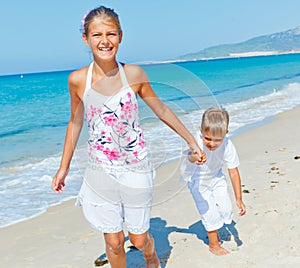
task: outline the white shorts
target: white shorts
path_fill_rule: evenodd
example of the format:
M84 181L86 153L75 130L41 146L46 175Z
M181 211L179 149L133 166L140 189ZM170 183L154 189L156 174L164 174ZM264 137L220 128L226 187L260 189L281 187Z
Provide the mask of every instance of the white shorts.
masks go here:
M214 184L211 184L211 186L204 186L199 184L199 180L195 180L188 183L188 186L195 202L197 208L201 216L201 219L206 231L212 231L217 230L225 224L230 224L232 221L232 206L228 191L225 177L221 178L217 178Z
M83 182L76 203L78 205L82 205L84 215L86 219L94 229L98 230L105 233L115 233L123 230L123 223L125 223L127 230L134 234L140 234L144 233L149 229L150 223L150 215L153 197L154 171L150 168L147 160L140 164L147 166L138 169L134 168L130 169L122 167L114 168L104 168L94 165L90 165L86 170Z

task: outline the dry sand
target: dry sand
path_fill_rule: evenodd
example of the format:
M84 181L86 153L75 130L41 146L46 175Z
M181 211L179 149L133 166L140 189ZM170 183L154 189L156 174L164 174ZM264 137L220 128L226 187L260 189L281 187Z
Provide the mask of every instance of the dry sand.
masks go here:
M240 267L300 267L300 159L293 159L296 155L300 156L300 123L300 107L297 108L278 115L274 121L258 128L248 131L232 139L239 153L241 163L240 168L244 193L243 198L247 208L247 214L243 217L239 217L235 206L234 221L227 229L223 228L220 232L224 247L229 250L231 254L219 257L212 254L208 251L206 233L202 225L194 204L186 186L179 183L178 162L174 162L158 169L157 184L155 191L155 204L153 208L150 231L155 237L157 251L163 267L171 268ZM74 199L58 206L52 207L44 214L35 218L0 229L0 267L7 268L27 268L31 267L60 268L85 268L94 267L94 260L99 256L105 253L102 235L91 229L84 219L80 208L74 206ZM129 268L140 267L145 267L142 256L140 252L129 248L130 243L126 240L127 262ZM162 194L165 190L168 194L166 199ZM166 183L160 183L166 178ZM104 267L111 267L107 263Z

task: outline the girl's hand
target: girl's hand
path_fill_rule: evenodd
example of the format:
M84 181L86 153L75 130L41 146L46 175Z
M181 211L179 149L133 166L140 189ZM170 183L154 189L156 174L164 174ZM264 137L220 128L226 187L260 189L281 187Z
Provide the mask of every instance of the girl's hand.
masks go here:
M54 177L52 181L52 188L54 192L58 193L62 193L64 190L66 186L65 185L65 179L69 171L69 169L65 170L58 170L58 171Z
M200 164L204 164L206 161L206 156L205 152L201 150L201 155L195 163L199 165Z
M191 151L192 155L192 156L194 160L193 162L199 165L200 164L204 164L206 161L206 155L204 151L200 149L201 148L197 145L195 145L189 144L189 147ZM197 156L197 160L196 158Z

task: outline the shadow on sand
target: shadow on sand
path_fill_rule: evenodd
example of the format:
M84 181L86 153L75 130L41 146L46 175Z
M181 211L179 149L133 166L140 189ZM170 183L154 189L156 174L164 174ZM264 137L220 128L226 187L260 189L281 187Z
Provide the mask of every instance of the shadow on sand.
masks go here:
M200 220L191 225L187 228L180 228L173 226L167 226L166 220L157 217L151 219L150 224L150 229L149 231L154 238L156 251L161 263L161 267L165 268L171 254L173 248L169 240L169 235L174 232L177 232L196 235L199 240L208 245L208 240L207 233L201 221ZM128 268L146 268L145 263L142 252L135 248L136 247L128 246L129 249L126 254ZM219 230L219 234L221 241L230 241L232 236L238 247L242 245L242 242L239 237L237 229L235 227L236 224L233 220L230 225L225 225ZM104 263L101 265L96 265L97 260L99 264L102 263L100 260L106 260L106 254L101 254L103 255L99 256L95 262L95 266L101 266L106 264ZM126 237L126 241L129 239Z

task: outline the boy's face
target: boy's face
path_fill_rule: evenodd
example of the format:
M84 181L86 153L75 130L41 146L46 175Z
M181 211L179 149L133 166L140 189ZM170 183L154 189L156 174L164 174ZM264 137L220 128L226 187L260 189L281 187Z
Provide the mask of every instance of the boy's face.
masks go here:
M223 135L212 135L210 131L203 131L201 130L202 135L204 144L210 151L214 151L215 150L221 145L223 141L225 136Z

